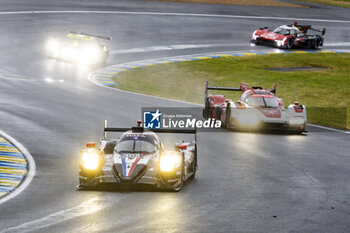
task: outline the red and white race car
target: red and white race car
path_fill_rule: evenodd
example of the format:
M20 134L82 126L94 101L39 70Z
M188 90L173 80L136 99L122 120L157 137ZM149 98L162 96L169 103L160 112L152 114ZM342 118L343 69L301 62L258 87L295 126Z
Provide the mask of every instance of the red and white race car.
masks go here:
M307 118L305 106L297 102L290 104L287 109L284 106L283 100L275 96L276 90L276 85L273 86L273 89L264 89L260 87L251 87L245 83L241 83L239 87L224 87L208 86L208 80L205 83L205 107L203 111L203 116L205 119L212 118L221 121L223 126L227 128L233 128L246 130L265 129L283 129L300 132L305 132ZM241 98L236 102L235 102L230 99L225 99L224 95L218 95L212 94L208 95L208 90L238 91L242 92Z
M271 30L267 27L256 29L252 35L251 42L258 45L268 45L279 48L290 49L294 47L312 49L316 49L323 45L324 40L324 36L326 29L321 30L315 29L310 25L298 25L296 21L294 24L280 26L273 30ZM308 33L308 31L312 31L314 33Z

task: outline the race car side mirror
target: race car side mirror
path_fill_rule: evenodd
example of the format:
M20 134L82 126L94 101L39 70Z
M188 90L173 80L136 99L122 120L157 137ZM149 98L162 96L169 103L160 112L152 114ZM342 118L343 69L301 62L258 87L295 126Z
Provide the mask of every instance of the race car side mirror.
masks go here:
M183 150L187 149L187 145L181 144L180 144L176 146L178 150Z
M86 148L95 148L96 144L95 142L87 142L86 144Z
M326 28L323 28L322 33L322 35L325 35L326 32Z

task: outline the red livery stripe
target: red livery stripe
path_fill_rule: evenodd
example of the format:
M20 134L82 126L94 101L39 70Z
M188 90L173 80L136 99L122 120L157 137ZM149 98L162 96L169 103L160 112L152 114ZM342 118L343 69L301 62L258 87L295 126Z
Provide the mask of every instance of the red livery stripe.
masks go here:
M134 168L138 162L141 158L142 157L138 157L134 162L132 165L132 166L129 171L128 176L130 176Z

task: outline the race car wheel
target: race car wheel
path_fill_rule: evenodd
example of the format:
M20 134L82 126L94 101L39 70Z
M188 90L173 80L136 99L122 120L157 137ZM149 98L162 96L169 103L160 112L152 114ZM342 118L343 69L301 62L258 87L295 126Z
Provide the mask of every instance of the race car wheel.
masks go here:
M210 105L209 98L207 98L205 102L205 108L203 110L203 117L206 119L208 119L210 114Z
M87 180L80 178L79 179L79 183L78 187L81 188L95 188L97 187L99 182L97 181L99 180Z
M230 121L231 117L231 109L229 104L227 107L225 121L225 127L228 129L232 128L231 127Z
M320 40L318 39L316 39L313 46L313 49L318 49L320 45Z
M289 37L288 41L287 42L286 47L287 49L291 49L293 46L294 42L294 38L293 37Z
M181 174L179 179L180 179L178 183L174 184L173 188L172 186L172 191L176 192L180 191L183 187L184 183L184 161L182 161L182 166L181 164L182 169L181 170Z
M193 166L192 170L193 168L193 174L187 179L191 180L194 180L196 175L196 168L195 164L191 165Z
M196 149L194 160L192 164L192 168L191 169L193 173L188 179L190 180L194 180L195 178L197 167L197 151Z

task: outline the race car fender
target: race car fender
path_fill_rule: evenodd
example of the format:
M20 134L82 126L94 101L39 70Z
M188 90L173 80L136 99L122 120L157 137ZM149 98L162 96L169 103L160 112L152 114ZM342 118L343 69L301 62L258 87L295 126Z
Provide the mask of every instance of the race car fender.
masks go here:
M185 158L184 151L167 151L169 152L165 152L161 155L160 156L160 163L159 168L160 174L159 174L162 181L167 185L172 185L178 182L180 180L178 179L183 179L185 162ZM179 164L177 164L175 168L171 170L167 171L162 171L161 166L162 161L162 157L166 156L170 153L173 155L171 156L176 156L179 160Z
M205 119L212 118L218 119L220 117L222 108L224 106L225 102L224 96L222 95L210 95L206 98L205 103L205 107L203 111L203 116Z
M297 102L293 103L288 106L287 111L288 123L290 127L298 127L305 126L307 119L306 107L303 105Z
M220 120L229 127L230 127L234 126L235 122L239 119L237 118L243 117L246 113L247 108L246 104L243 103L230 101L228 104L226 109L225 114L221 114L226 117L224 117ZM253 109L249 109L248 112L249 112Z

